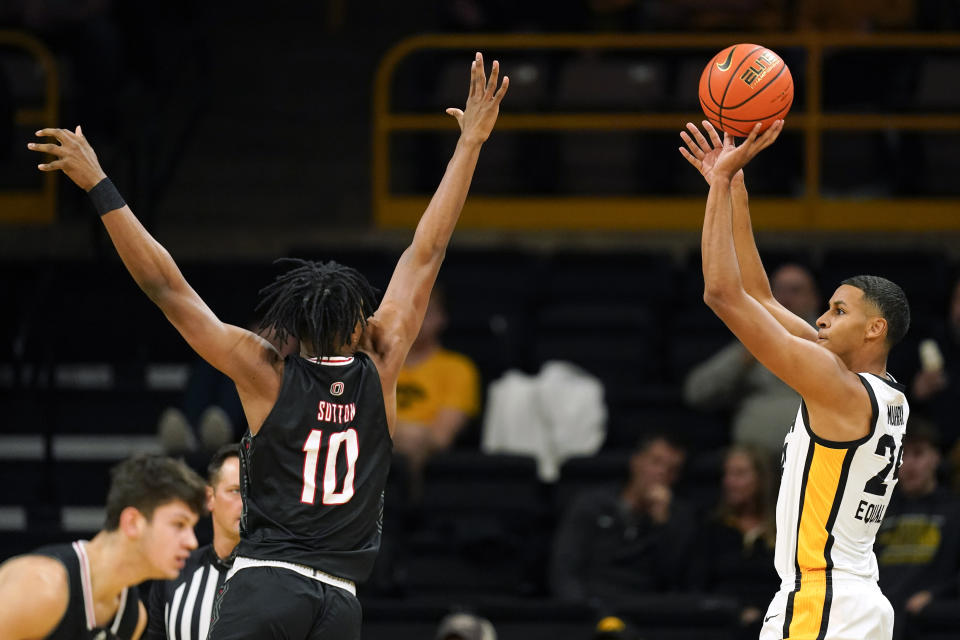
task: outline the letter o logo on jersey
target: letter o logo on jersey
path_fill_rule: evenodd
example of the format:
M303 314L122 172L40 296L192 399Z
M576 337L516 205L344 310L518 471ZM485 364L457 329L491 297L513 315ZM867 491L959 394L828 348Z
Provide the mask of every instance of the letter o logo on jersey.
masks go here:
M339 396L343 394L344 390L344 385L342 381L337 381L332 384L330 388L330 393L334 396Z

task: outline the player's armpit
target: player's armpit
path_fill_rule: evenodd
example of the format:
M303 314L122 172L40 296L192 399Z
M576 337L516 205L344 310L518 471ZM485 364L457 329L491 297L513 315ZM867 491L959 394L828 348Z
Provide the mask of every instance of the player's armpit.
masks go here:
M66 611L69 597L67 570L57 560L43 556L22 556L9 560L0 567L0 616L0 638L7 640L30 640L47 637L56 627Z
M865 435L869 429L869 402L864 388L857 375L849 370L835 354L816 343L791 335L766 308L742 290L727 293L720 297L705 297L707 303L757 360L802 396L808 405L830 410L837 416L829 422L820 421L815 432L818 436L834 441L849 441ZM861 416L856 403L851 403L851 398L866 398Z

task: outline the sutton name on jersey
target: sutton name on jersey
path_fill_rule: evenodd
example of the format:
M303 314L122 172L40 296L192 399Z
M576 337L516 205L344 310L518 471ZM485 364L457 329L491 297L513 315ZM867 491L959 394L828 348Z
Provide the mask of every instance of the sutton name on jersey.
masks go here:
M356 414L356 407L355 403L343 404L339 404L326 401L320 401L317 421L341 424L349 423L353 420Z

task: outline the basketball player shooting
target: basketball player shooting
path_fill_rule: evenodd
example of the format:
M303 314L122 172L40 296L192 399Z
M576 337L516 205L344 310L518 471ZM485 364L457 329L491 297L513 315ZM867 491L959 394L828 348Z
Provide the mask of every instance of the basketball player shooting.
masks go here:
M762 134L758 123L739 147L727 133L722 141L709 122L702 123L709 140L691 123L681 135L686 146L679 150L710 184L702 236L704 300L760 362L802 395L797 417L785 438L777 512L776 566L782 582L765 615L760 640L890 639L893 633L893 608L877 587L878 569L873 550L874 539L896 483L908 410L904 389L886 371L887 354L909 329L910 313L905 295L898 285L878 276L855 276L841 282L814 328L779 304L773 296L754 241L742 168L759 152L775 141L784 125L780 119Z
M462 133L439 186L417 226L411 245L402 253L379 307L373 289L358 271L338 264L299 261L262 291L263 326L274 330L280 343L293 334L301 343L301 352L283 359L269 342L251 331L221 322L187 283L167 251L146 232L104 173L81 130L43 129L36 135L55 138L57 143L30 143L28 148L55 156L39 166L42 171L61 170L90 195L121 259L135 280L198 354L234 381L250 428L241 443L242 532L233 568L214 607L210 639L359 639L361 614L354 583L368 578L379 547L383 496L392 450L391 436L396 423L396 381L407 352L418 333L439 268L466 197L481 147L493 129L510 80L505 76L498 89L499 65L495 60L488 80L479 52L472 63L466 108L446 110L458 121Z

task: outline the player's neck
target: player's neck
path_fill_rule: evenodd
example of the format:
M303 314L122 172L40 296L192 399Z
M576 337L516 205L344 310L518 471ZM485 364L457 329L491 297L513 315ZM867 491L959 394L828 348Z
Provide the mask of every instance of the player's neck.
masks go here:
M855 373L870 373L878 376L882 378L886 378L887 371L886 367L887 361L886 354L865 353L864 352L852 354L848 357L843 359L849 370Z
M123 589L131 585L137 584L151 577L140 558L133 553L129 543L117 532L101 531L85 546L90 566L91 584L94 599L98 601L108 601L118 596Z

